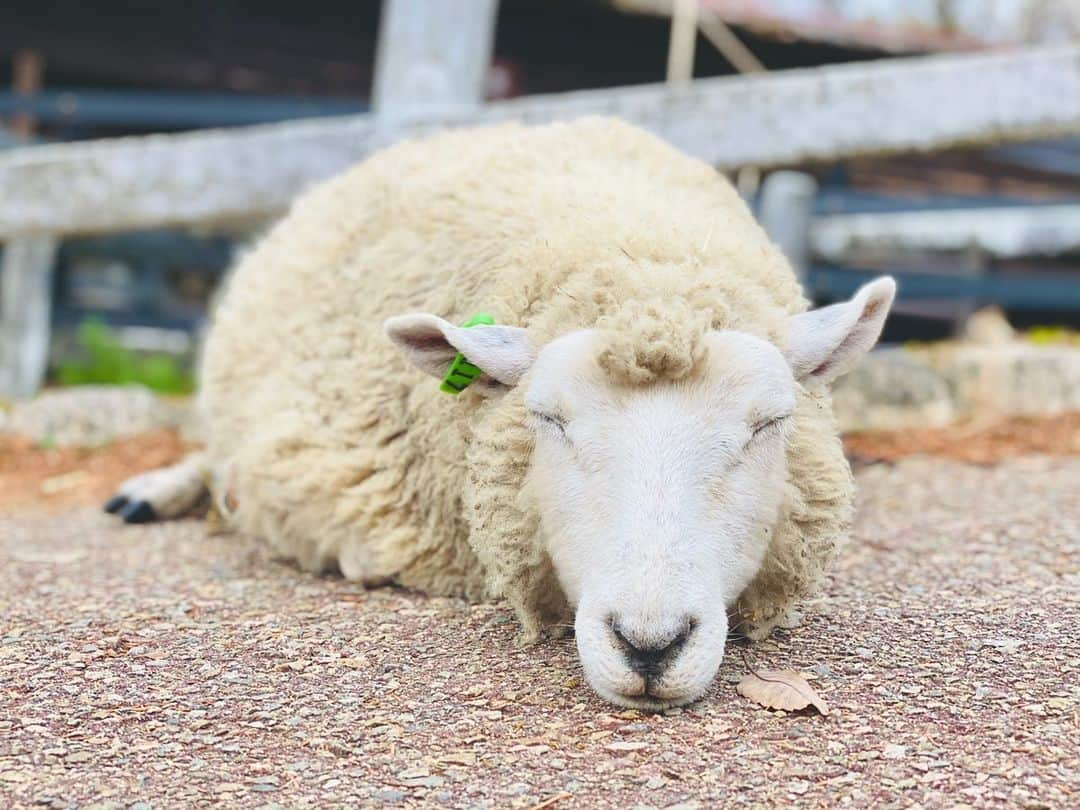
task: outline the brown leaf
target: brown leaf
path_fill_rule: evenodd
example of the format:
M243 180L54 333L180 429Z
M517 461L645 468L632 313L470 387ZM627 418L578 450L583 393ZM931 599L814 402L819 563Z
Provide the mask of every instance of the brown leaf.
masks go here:
M794 711L813 706L825 717L829 714L828 705L815 691L802 676L791 670L772 671L768 670L759 670L748 674L737 684L737 691L742 695L768 708Z

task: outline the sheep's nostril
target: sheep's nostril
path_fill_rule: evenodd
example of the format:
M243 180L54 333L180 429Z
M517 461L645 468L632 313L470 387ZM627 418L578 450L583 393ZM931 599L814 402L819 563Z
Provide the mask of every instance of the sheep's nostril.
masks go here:
M657 676L670 665L686 642L695 625L694 621L687 621L677 633L658 639L652 636L646 637L640 634L628 633L616 622L612 622L612 632L622 648L631 669L640 674L650 676Z

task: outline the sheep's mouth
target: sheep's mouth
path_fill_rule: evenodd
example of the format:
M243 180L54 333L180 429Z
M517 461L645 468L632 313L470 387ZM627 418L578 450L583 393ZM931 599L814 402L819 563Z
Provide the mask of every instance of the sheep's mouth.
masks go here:
M633 692L616 691L608 688L594 688L598 695L610 702L628 708L655 713L674 708L685 706L699 700L704 692L678 695L665 695L662 688L650 683L648 679L642 678L641 690Z

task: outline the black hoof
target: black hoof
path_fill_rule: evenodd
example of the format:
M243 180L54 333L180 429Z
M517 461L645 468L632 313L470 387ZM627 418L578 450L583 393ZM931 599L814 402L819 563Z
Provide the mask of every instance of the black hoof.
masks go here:
M104 511L111 514L115 514L128 504L129 500L126 496L120 495L115 495L104 504Z
M157 516L155 511L148 501L136 501L126 505L122 510L120 514L124 521L131 524L145 523L157 520Z

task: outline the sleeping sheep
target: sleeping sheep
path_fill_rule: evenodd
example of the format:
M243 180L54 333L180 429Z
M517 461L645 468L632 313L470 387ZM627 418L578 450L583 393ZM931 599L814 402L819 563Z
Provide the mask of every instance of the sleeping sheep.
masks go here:
M586 119L540 127L508 125L456 131L390 148L299 198L288 215L239 263L214 318L204 351L199 404L208 435L205 453L129 481L107 507L133 522L173 516L188 509L207 485L232 528L261 537L308 570L334 570L368 585L394 583L431 594L509 601L529 642L572 621L586 677L598 694L618 704L651 709L688 703L703 694L719 667L729 630L762 639L817 584L849 526L854 488L832 416L828 385L876 342L895 290L888 277L864 286L850 301L809 312L793 273L730 184L708 166L685 156L652 135L612 119ZM455 360L461 372L448 386L466 390L450 397L415 368L442 380ZM462 326L479 311L494 323Z

